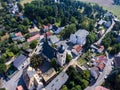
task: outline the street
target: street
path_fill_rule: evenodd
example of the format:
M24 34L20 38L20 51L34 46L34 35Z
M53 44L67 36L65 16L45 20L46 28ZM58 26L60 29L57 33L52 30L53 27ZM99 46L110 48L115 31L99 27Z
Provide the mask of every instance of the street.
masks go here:
M112 24L111 25L107 30L103 36L97 41L97 44L101 44L101 43L103 39L106 35L106 34L110 32L115 24L114 20L112 20Z
M95 87L101 85L103 83L106 76L109 75L109 74L112 70L112 65L111 64L113 60L114 59L109 57L108 52L105 52L108 60L107 64L104 69L103 71L99 76L97 80L94 85L90 86L89 86L84 90L95 90ZM101 44L102 41L106 34L110 32L112 29L115 23L113 19L112 21L112 24L111 25L107 30L103 36L97 41L97 44Z

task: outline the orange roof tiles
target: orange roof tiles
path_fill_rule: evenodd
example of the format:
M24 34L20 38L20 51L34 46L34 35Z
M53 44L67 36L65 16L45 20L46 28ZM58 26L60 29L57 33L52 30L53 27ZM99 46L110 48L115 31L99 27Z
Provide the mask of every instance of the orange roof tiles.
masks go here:
M82 46L78 45L74 45L76 46L73 46L73 50L74 48L78 53L81 49L82 51Z
M53 33L49 31L45 33L44 34L44 38L47 34L47 36L51 36L52 34Z
M22 33L20 32L16 33L15 32L15 36L22 36Z
M102 56L99 56L97 57L95 62L98 64L96 66L101 70L103 70L105 66L105 64L106 64L108 60L106 56L100 55Z
M30 42L39 38L40 36L40 34L37 34L27 39L27 42Z
M17 87L16 90L23 90L23 87L21 85Z
M105 87L99 86L98 86L94 89L97 90L111 90L106 88Z

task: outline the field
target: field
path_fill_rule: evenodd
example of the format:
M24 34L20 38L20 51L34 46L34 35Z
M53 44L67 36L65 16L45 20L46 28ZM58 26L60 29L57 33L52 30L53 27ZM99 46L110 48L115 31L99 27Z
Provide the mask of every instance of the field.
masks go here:
M104 9L109 11L113 13L115 15L120 19L120 6L113 5L113 0L78 0L80 1L90 3L88 2L92 3L96 3L103 7Z
M25 3L29 3L33 1L34 0L20 0L21 5L24 6Z

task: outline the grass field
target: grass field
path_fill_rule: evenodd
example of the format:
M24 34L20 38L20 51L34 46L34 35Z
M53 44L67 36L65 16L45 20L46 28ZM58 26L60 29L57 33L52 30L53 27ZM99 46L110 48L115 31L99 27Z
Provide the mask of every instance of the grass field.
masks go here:
M24 6L25 3L29 3L33 1L34 0L20 0L21 5Z
M118 6L111 4L114 2L111 0L78 0L80 1L90 3L88 2L92 3L96 3L103 7L104 9L109 11L110 12L111 12L115 15L120 19L120 6Z

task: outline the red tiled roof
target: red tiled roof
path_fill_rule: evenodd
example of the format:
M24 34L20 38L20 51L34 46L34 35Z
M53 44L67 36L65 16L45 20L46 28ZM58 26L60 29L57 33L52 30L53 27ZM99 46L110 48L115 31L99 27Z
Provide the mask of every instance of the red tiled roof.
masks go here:
M44 34L44 38L47 34L47 36L51 36L52 34L53 33L49 31L45 33Z
M78 53L81 49L82 51L82 46L78 45L74 45L76 46L73 46L73 50L74 48Z
M17 87L16 90L23 90L23 87L21 85Z
M42 25L42 28L48 30L50 28L48 26L44 25Z
M20 32L16 33L15 32L15 36L19 37L17 36L22 36L22 33Z
M95 61L97 65L95 66L99 67L100 70L103 70L105 66L105 64L106 64L108 60L106 56L100 55L102 56L98 56Z
M30 42L39 38L40 36L40 34L37 34L27 39L27 42Z
M98 86L94 89L97 90L111 90L106 88L105 87L99 86Z

